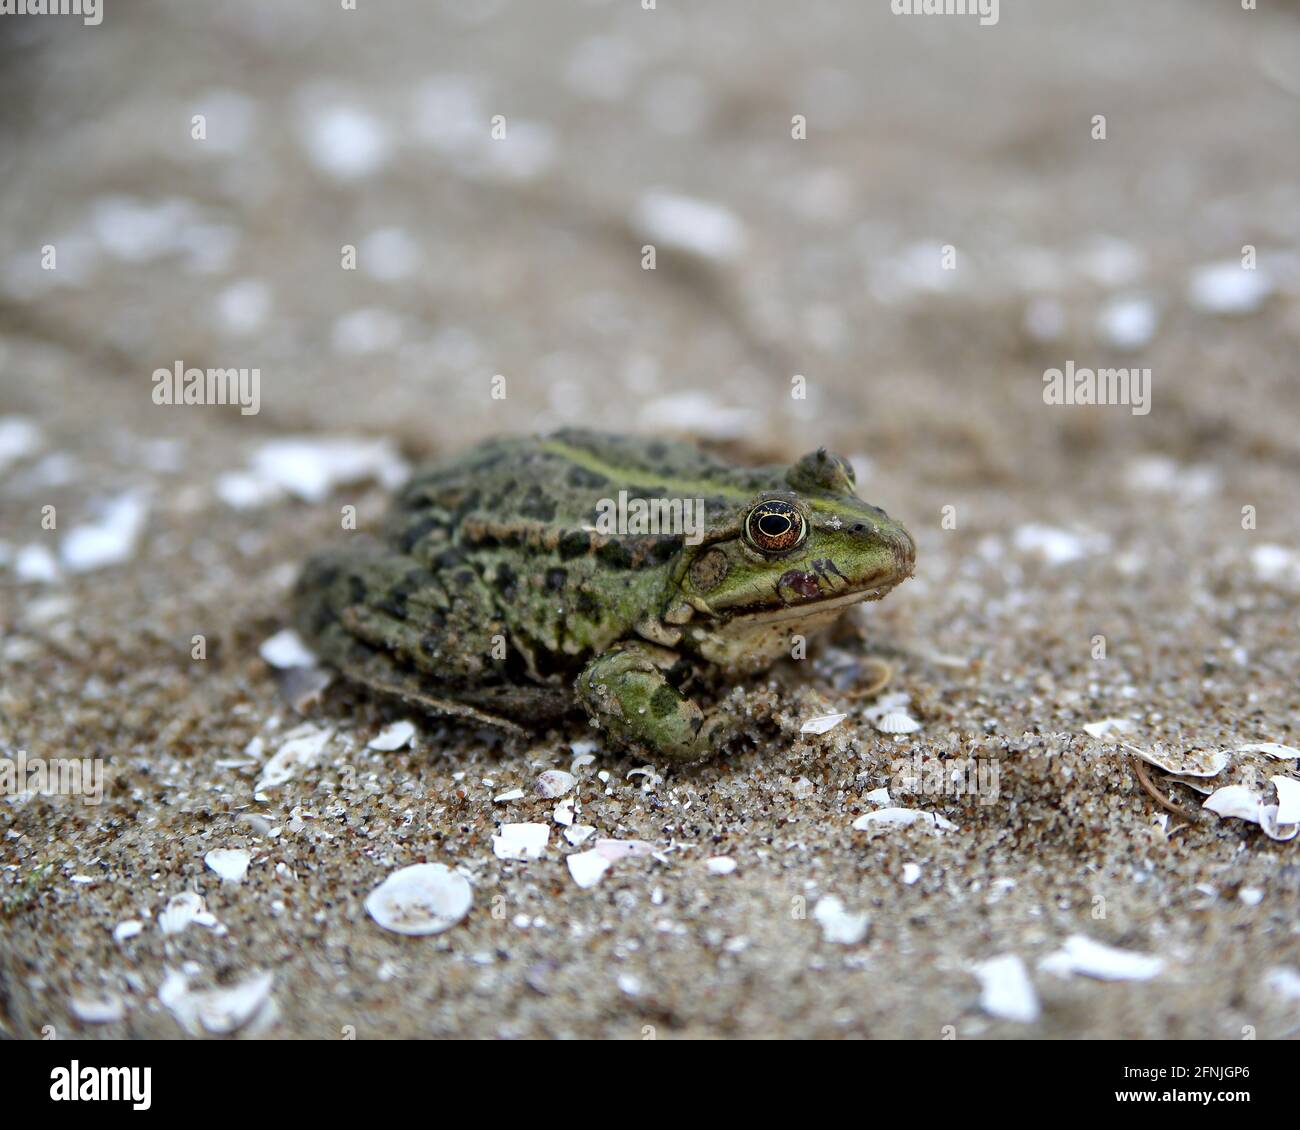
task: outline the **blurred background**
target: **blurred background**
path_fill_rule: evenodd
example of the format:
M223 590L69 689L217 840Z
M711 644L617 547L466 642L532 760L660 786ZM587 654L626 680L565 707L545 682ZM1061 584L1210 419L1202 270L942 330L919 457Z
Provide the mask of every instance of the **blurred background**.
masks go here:
M0 621L4 632L0 735L13 748L95 750L117 768L115 826L143 828L125 843L77 808L10 812L9 879L40 861L54 878L34 896L51 918L20 927L67 961L0 969L12 1028L31 1032L72 984L126 986L98 932L132 910L110 881L90 892L54 880L89 868L202 879L201 847L233 803L239 773L212 767L282 710L256 646L283 623L285 590L307 548L328 536L345 501L371 524L406 466L496 434L576 425L692 436L741 457L787 460L823 443L855 459L862 496L904 519L919 541L918 577L869 614L874 634L937 735L1040 736L1125 711L1154 739L1294 741L1300 380L1300 24L1294 4L1229 0L1004 0L993 27L972 16L895 16L888 1L793 4L760 0L555 0L158 3L108 0L100 27L68 17L0 17ZM990 947L1044 947L1068 925L1038 917L1111 850L1127 858L1100 816L1149 808L1139 792L1072 818L1079 768L1046 785L1012 784L1023 826L984 811L986 860L964 849L958 867L1017 869L1007 838L1059 855L1057 877L1002 906L1002 919L903 924L864 1005L864 967L831 965L817 988L696 939L719 987L689 1001L659 986L662 1022L697 1034L923 1033L972 1004L973 982L952 970ZM1230 1033L1245 976L1294 933L1252 925L1262 951L1204 959L1218 969L1195 1004L1069 996L1044 1034ZM504 1008L519 985L504 971L484 988L460 985L465 1033L612 1033L629 991L589 987L567 1022ZM1152 411L1044 405L1043 372L1066 365L1150 367ZM261 409L155 406L152 372L175 366L259 368ZM1111 937L1155 949L1148 912L1246 860L1224 836L1144 889L1155 901ZM840 857L816 818L800 834L845 890L889 904L864 856ZM781 768L837 795L873 781L816 760ZM304 999L342 974L282 941ZM752 908L786 896L761 886L714 917L762 938ZM311 1033L333 1006L288 998L286 1031ZM914 987L931 979L915 1007L891 1011L888 983ZM195 631L212 649L201 677L188 659ZM726 832L727 811L694 809L707 833ZM362 943L341 933L322 946L336 958ZM175 1032L142 1010L130 1031ZM1111 639L1110 663L1090 661L1095 634ZM355 902L374 882L369 874L343 882ZM392 1031L430 1032L418 1015Z

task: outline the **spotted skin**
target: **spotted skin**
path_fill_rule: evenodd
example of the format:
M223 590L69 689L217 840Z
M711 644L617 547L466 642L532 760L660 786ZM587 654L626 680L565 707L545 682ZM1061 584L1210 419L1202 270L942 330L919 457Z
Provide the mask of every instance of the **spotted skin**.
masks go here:
M323 551L306 565L295 592L296 623L323 659L357 681L430 710L517 728L551 722L580 707L620 745L670 760L694 760L717 752L730 736L681 689L691 675L728 676L761 669L789 651L791 638L828 626L854 600L879 598L912 573L914 550L909 534L881 510L856 498L848 462L822 450L786 467L736 468L684 443L571 430L545 437L490 440L447 462L421 470L400 490L377 538L348 533L348 544ZM599 503L622 492L639 499L703 499L706 525L698 544L690 544L681 531L619 534L601 529ZM755 543L766 535L746 530L746 516L762 503L793 518L803 540L772 553Z

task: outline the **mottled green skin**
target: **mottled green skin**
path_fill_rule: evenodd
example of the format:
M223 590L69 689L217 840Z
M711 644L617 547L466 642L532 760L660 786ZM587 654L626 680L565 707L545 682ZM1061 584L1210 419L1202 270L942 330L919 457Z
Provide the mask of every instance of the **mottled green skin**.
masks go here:
M729 735L679 689L694 672L734 675L762 669L792 650L791 637L823 629L853 601L878 598L913 572L914 548L909 534L881 510L856 498L848 462L818 451L791 467L733 468L686 444L567 430L549 437L496 439L419 473L400 491L378 542L348 545L310 560L297 586L297 626L322 658L356 680L437 712L465 715L511 728L556 719L579 705L620 744L660 757L690 761L716 752ZM622 489L632 498L703 498L708 525L701 545L686 545L681 533L618 536L596 532L599 499L616 497ZM781 556L762 553L746 538L743 521L756 500L775 497L791 502L806 516L807 540Z

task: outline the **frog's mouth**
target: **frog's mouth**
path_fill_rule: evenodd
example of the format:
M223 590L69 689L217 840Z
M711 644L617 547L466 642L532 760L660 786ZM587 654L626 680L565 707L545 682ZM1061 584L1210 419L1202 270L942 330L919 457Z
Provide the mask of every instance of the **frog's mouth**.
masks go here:
M895 584L884 584L873 588L859 589L833 596L820 598L775 608L769 607L739 612L730 619L733 624L754 625L763 625L803 619L842 608L860 602L880 599L893 588Z

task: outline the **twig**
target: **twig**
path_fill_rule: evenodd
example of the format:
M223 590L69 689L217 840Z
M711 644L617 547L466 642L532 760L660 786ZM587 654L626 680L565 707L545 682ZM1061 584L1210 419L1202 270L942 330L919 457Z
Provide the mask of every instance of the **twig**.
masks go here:
M1135 756L1132 761L1139 781L1144 789L1160 806L1177 815L1192 824L1197 822L1196 814L1178 805L1161 794L1152 783L1146 773L1141 759Z

